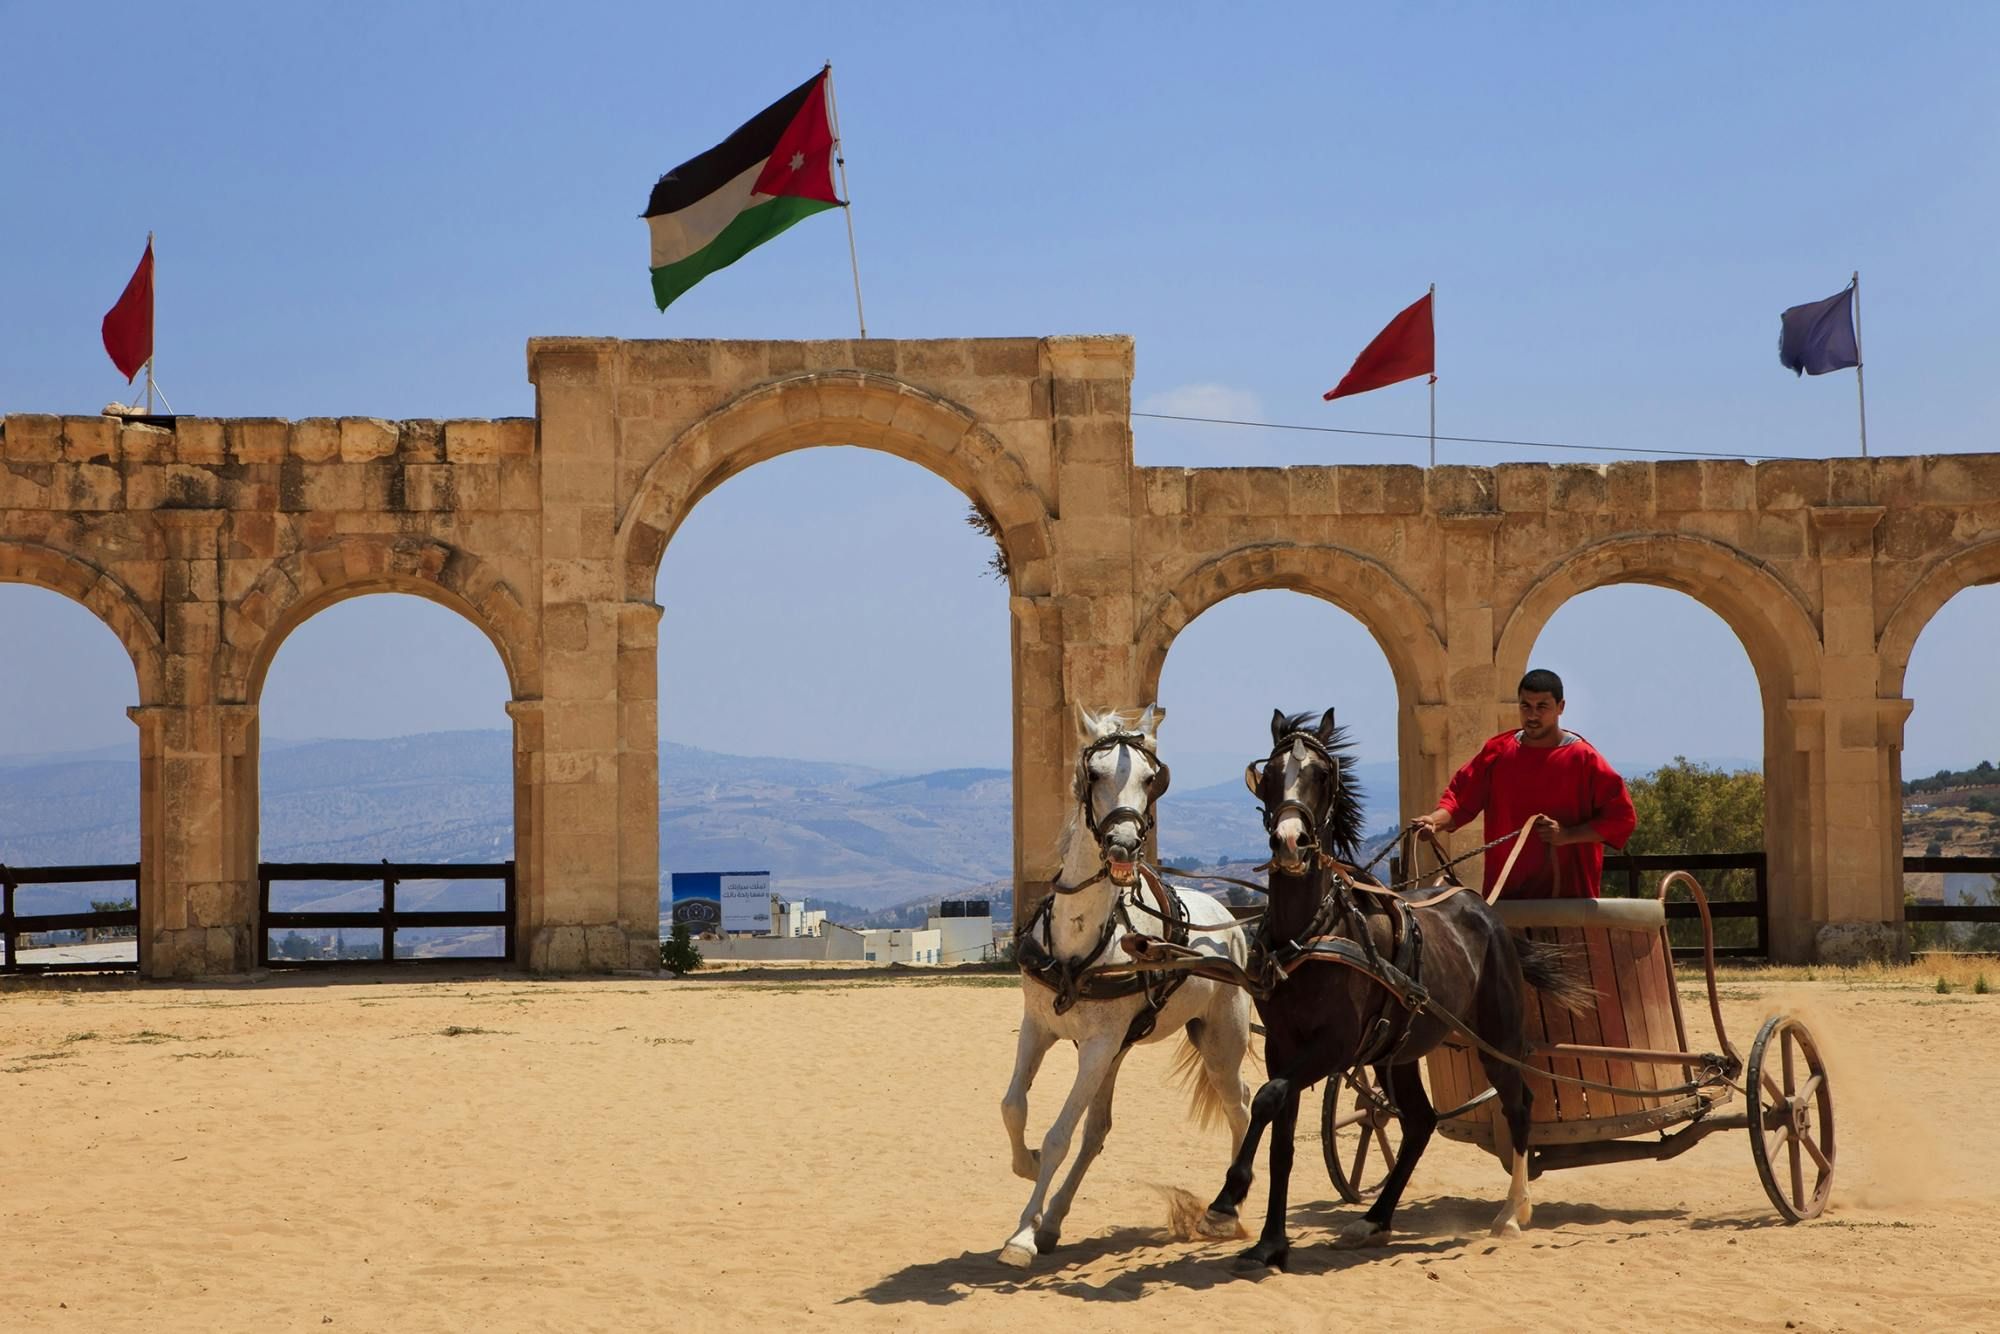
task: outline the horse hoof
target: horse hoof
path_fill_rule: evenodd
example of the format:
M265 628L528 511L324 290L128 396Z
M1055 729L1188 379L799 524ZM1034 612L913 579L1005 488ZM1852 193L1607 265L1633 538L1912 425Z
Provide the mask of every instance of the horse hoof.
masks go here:
M1509 1240L1519 1239L1523 1232L1517 1219L1509 1218L1495 1224L1490 1231L1490 1235L1495 1238Z
M1385 1225L1378 1225L1364 1219L1349 1223L1337 1233L1334 1242L1335 1247L1341 1249L1357 1249L1386 1243L1390 1235L1390 1229Z
M1236 1267L1239 1272L1254 1272L1261 1269L1273 1269L1283 1273L1288 1268L1289 1245L1271 1246L1260 1244L1239 1254Z
M1202 1239L1229 1240L1240 1239L1248 1235L1237 1214L1220 1212L1211 1209L1205 1212L1196 1223L1196 1231Z
M1058 1248L1060 1237L1059 1232L1051 1230L1038 1230L1034 1237L1037 1253L1047 1255L1052 1253Z
M1011 1241L1001 1251L998 1258L1002 1264L1019 1269L1027 1269L1032 1265L1036 1257L1036 1251Z

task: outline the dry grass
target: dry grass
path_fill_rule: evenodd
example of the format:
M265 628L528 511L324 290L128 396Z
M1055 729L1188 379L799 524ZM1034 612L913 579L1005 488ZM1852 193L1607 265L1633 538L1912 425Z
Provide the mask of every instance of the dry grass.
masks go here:
M2000 959L1986 954L1920 954L1910 963L1866 963L1849 966L1757 964L1718 964L1718 985L1756 987L1776 983L1808 981L1856 988L1934 990L1942 978L1952 991L1973 992L1980 977L1987 977L1989 986L2000 983ZM1677 978L1682 986L1699 988L1704 984L1701 966L1681 962L1677 964Z

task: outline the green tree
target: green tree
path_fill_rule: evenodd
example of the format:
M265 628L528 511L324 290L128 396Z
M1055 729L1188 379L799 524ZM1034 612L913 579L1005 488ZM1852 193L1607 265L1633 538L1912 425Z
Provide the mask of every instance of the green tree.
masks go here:
M660 955L662 967L677 974L688 974L698 969L703 961L699 949L692 943L689 926L685 923L675 923L671 929L669 940L660 945Z
M1673 762L1627 784L1639 821L1625 851L1635 855L1759 852L1764 849L1764 785L1761 773L1750 770L1727 772L1677 756ZM1750 901L1756 896L1755 873L1744 869L1694 873L1710 901ZM1747 919L1727 919L1716 922L1716 940L1719 945L1753 945L1755 924ZM1699 945L1698 924L1676 922L1673 933L1676 945ZM1660 873L1642 873L1644 893L1657 886ZM1616 869L1616 856L1608 858L1607 867Z

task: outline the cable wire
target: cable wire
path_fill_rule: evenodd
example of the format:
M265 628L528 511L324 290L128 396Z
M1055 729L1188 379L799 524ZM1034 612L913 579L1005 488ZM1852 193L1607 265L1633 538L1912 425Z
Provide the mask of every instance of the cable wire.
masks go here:
M1795 456L1766 455L1725 451L1692 451L1661 448L1655 449L1492 438L1438 435L1434 438L1439 441L1497 446L1613 453L1647 456L1671 456L1706 459L1717 458L1763 461L1818 461ZM1432 437L1424 433L1397 432L1245 420L1133 411L1131 417L1208 424L1221 424L1266 429L1429 441Z

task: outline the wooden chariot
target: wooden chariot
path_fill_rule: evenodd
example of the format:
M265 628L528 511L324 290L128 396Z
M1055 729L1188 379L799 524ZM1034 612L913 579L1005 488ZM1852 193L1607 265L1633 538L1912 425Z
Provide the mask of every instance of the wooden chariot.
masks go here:
M1836 1158L1831 1086L1816 1043L1798 1017L1778 1013L1765 1019L1745 1064L1726 1036L1716 987L1713 934L1704 893L1686 871L1665 875L1654 898L1499 902L1495 909L1510 927L1532 939L1559 943L1569 951L1568 967L1587 976L1598 998L1589 1013L1570 1013L1530 988L1526 997L1533 1102L1529 1175L1559 1168L1676 1156L1716 1131L1747 1129L1754 1162L1766 1193L1782 1217L1791 1223L1817 1216L1828 1203ZM1345 1201L1359 1204L1377 1191L1401 1139L1395 1109L1367 1070L1327 1082L1320 1127L1324 1157L1333 1185ZM1685 889L1699 909L1708 998L1716 1050L1696 1051L1689 1043L1666 930L1665 899L1676 886ZM1427 1057L1427 1082L1433 1103L1443 1111L1460 1107L1490 1088L1476 1050L1454 1042ZM1497 1100L1490 1098L1439 1124L1438 1133L1499 1153L1507 1139ZM1728 1109L1738 1091L1745 1106Z

